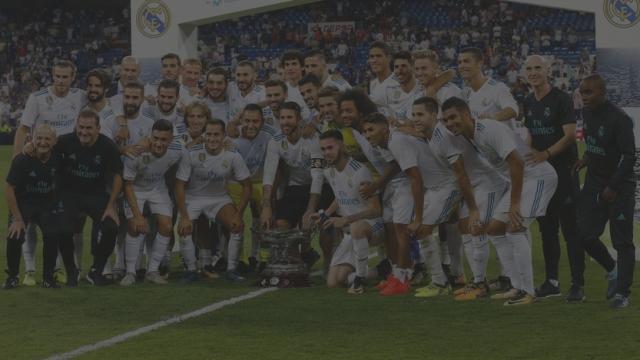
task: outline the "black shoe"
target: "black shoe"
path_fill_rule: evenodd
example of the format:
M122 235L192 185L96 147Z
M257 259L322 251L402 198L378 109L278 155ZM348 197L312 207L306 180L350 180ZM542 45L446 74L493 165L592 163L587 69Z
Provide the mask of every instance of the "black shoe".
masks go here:
M66 285L67 287L71 287L73 288L78 287L79 276L79 272L77 271L67 271L67 281Z
M576 285L572 285L566 298L567 303L580 303L585 301L586 300L586 296L585 296L583 287L581 286Z
M499 276L498 278L490 281L489 284L489 290L493 292L503 292L507 291L512 288L511 282L509 278L505 276Z
M4 284L3 288L8 290L11 289L17 288L19 285L19 280L18 276L12 276L10 275L6 280Z
M256 273L258 265L258 262L256 258L256 257L252 257L254 256L248 258L248 273Z
M365 278L363 277L356 276L353 282L349 288L348 291L349 294L353 294L357 295L365 293L364 292L365 282Z
M44 288L59 289L60 287L55 280L56 279L50 278L52 279L43 279L42 286Z
M311 270L313 266L321 257L319 253L313 249L310 249L301 255L303 261L306 265L308 270Z
M159 270L158 271L161 276L166 278L170 271L170 267L169 264L163 263L159 266Z
M376 271L379 278L384 279L385 279L391 274L392 270L392 266L388 258L386 258L382 260L376 265Z
M261 273L265 270L267 263L263 261L261 261L258 266L257 272L260 273Z
M227 262L226 258L222 257L221 257L216 261L214 261L213 266L216 272L221 273L225 272L227 268Z
M88 273L86 278L89 283L95 286L104 286L109 285L113 282L103 276L102 274L99 274L94 270L93 269Z
M554 286L549 280L545 280L541 286L539 288L535 289L535 294L537 298L545 298L550 297L561 296L561 292L560 291L559 286Z

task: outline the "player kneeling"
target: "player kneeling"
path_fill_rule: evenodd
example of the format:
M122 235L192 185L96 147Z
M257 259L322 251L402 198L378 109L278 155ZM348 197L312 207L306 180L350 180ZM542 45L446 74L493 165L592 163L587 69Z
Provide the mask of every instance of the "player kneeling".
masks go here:
M192 281L197 279L195 247L192 238L192 223L203 213L209 220L221 223L230 233L227 256L228 259L226 277L229 281L237 282L246 280L236 271L240 250L242 245L243 223L242 217L251 195L251 184L250 173L244 161L239 153L232 151L225 150L224 146L225 130L225 125L223 121L216 119L211 119L206 121L204 137L204 144L198 144L188 149L188 154L183 157L177 173L176 190L176 200L180 216L178 227L178 232L181 237L181 251L188 270L184 280ZM243 191L237 208L233 203L228 193L227 182L232 178L242 184Z
M150 140L150 150L134 158L125 159L124 180L124 192L126 197L125 214L128 220L128 233L125 239L125 252L126 274L119 284L129 286L134 284L136 280L136 266L144 239L145 234L149 231L149 224L143 216L143 210L146 204L157 219L157 233L153 245L148 270L145 276L146 281L158 284L167 284L166 280L159 274L159 267L165 255L173 231L172 214L173 206L165 180L165 176L170 169L179 164L185 151L183 146L178 142L173 142L173 124L167 120L161 119L153 124Z
M360 193L361 187L372 182L372 176L367 167L349 157L344 150L343 138L341 132L337 130L330 130L320 135L320 146L328 166L324 171L324 176L334 191L335 200L325 212L328 217L337 211L341 216L321 219L320 214L314 214L312 218L326 229L334 228L344 230L345 234L341 242L334 252L327 277L327 285L332 288L344 284L349 284L348 292L352 294L360 294L364 292L365 280L368 273L368 255L369 243L378 243L383 240L384 232L384 225L381 217L381 207L378 196L372 196L365 200Z

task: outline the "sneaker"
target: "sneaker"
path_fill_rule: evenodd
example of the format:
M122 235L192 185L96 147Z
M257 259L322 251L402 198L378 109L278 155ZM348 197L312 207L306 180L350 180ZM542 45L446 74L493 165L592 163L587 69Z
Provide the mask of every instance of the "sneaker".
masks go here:
M489 297L493 300L507 300L512 299L519 295L519 291L517 289L513 288L505 292L497 293Z
M581 286L576 285L572 285L566 298L566 302L571 303L578 303L583 302L586 300L586 296L585 296L583 287Z
M58 289L60 288L60 284L59 286L54 278L51 279L43 279L42 284L42 286L43 288Z
M89 283L95 286L104 286L109 285L113 282L101 274L99 274L94 270L92 269L87 275L86 278Z
M219 274L217 273L212 265L205 265L202 269L201 273L206 277L210 279L215 279L219 278Z
M559 286L556 286L552 284L549 280L545 280L541 286L539 288L535 289L535 294L536 298L545 298L552 297L561 296L561 294Z
M66 284L67 282L67 276L66 272L62 269L55 269L53 275L54 280L59 284Z
M464 288L464 291L455 296L453 300L460 301L469 301L478 299L483 298L488 296L489 290L485 283L474 283Z
M161 285L168 284L167 280L158 272L147 272L145 275L145 280L152 283Z
M616 293L613 298L609 305L611 309L621 309L625 308L629 306L629 298L622 295Z
M195 271L186 271L180 281L184 283L188 283L198 281L200 277L200 275Z
M469 283L464 286L453 291L453 295L456 296L464 293L474 288L474 283Z
M121 281L126 275L126 270L122 269L113 269L111 273L109 274L103 274L103 275L106 279L111 280L115 282Z
M18 287L19 285L19 280L18 276L9 276L6 280L4 284L3 288L8 290L9 289L13 289Z
M606 278L608 282L607 289L606 299L609 300L615 297L616 296L617 284L617 273L613 274L608 274L604 277Z
M136 274L131 273L127 273L121 280L119 283L121 286L125 286L126 287L134 285L136 282Z
M504 276L499 276L499 277L489 282L489 290L493 292L505 292L512 288L511 282L509 278Z
M170 266L168 263L164 263L163 261L159 267L159 274L165 279L167 279L169 275L170 270Z
M26 286L34 286L36 285L35 272L31 271L27 271L24 276L24 278L22 284Z
M407 282L403 282L393 276L387 281L387 285L382 289L381 289L379 293L384 296L402 295L408 293L410 289L410 284Z
M353 281L348 290L348 293L351 294L359 295L364 293L365 281L364 277L362 277L356 276Z
M446 285L442 286L431 282L428 286L416 289L415 297L423 298L427 298L439 296L444 295L448 295L452 292L450 286Z
M246 279L237 272L239 271L234 270L230 270L225 273L225 279L232 282L236 283L240 282L244 282Z
M457 276L453 275L450 280L450 284L452 284L452 288L457 289L463 288L467 283L466 284L466 279L464 275L461 275Z
M68 273L67 278L66 286L68 287L72 287L73 288L78 287L78 284L80 275L78 270L76 270L76 271Z
M504 306L508 306L527 305L532 304L536 302L536 298L533 296L523 291L519 291L518 295L508 300L504 303Z
M258 266L258 262L256 257L251 256L251 257L248 258L248 273L256 273Z
M307 269L311 270L313 266L321 257L319 253L313 249L311 249L303 253L301 257L303 261L306 265Z

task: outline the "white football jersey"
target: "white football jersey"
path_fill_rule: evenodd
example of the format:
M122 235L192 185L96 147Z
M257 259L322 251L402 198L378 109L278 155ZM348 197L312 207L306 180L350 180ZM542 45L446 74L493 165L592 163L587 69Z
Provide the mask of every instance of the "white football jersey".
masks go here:
M186 154L186 150L182 144L178 142L172 142L169 146L165 154L161 157L157 157L150 152L145 152L135 158L125 158L124 165L123 176L124 180L133 181L133 187L135 192L148 192L152 191L160 193L168 193L165 179L165 175L170 168L180 163L182 156Z
M115 133L112 132L113 129L116 129L120 126L118 126L115 113L110 104L109 100L107 100L107 104L103 108L98 114L100 118L100 133L108 137L115 142ZM94 110L87 106L85 109Z
M58 136L74 132L77 117L80 112L85 106L87 102L85 90L71 88L65 97L57 97L50 86L29 95L19 124L28 127L34 130L37 125L42 124L47 124L56 130L57 137Z
M416 82L416 86L408 92L405 92L399 83L393 84L386 87L382 101L382 112L389 116L393 116L397 121L404 122L412 117L412 110L413 102L417 99L424 96L425 92L424 88Z
M207 152L203 144L198 144L187 150L187 154L181 160L177 173L176 178L186 182L185 193L191 197L209 198L223 196L228 194L227 187L227 183L232 179L238 181L243 181L251 176L244 161L239 153L234 151L222 150L218 155L212 155Z
M335 167L331 166L324 169L323 174L325 178L329 183L335 195L335 200L338 204L338 213L342 216L350 216L361 212L367 210L367 201L361 196L359 191L360 187L363 183L369 183L373 181L371 174L367 167L353 159L349 159L348 163L342 171L338 171Z
M392 73L391 75L381 82L378 78L371 80L369 87L369 95L372 101L380 108L385 106L385 94L387 86L394 86L399 84Z
M278 134L269 143L267 149L267 155L265 161L263 179L263 185L273 185L275 178L279 161L282 160L286 166L288 178L288 185L311 185L311 193L320 194L322 186L322 170L324 163L323 155L320 149L319 140L317 136L306 138L301 137L295 144L291 144L283 134Z
M482 152L470 141L465 137L460 135L455 137L455 140L459 149L461 149L465 167L465 171L467 174L471 184L474 189L493 189L498 187L506 181L508 181L508 179L492 165L487 160Z
M470 142L482 153L489 163L493 165L506 179L510 179L509 170L509 166L506 159L511 152L516 151L523 161L526 155L532 151L515 132L505 125L495 120L487 119L476 120L474 134ZM546 161L535 165L526 161L524 172L525 178L531 178L547 176L555 172L554 168Z
M138 116L134 119L126 119L127 126L129 131L129 137L125 143L119 145L132 145L136 144L145 137L150 135L154 123L154 119L142 111L138 111ZM113 120L108 128L102 128L101 131L108 137L113 140L120 129L117 121Z
M205 98L204 102L208 107L210 109L212 118L222 120L226 125L230 121L231 117L230 108L229 102L227 100L220 102L214 102L209 98Z
M434 130L431 140L427 141L411 136L405 134L397 130L391 132L388 147L403 171L413 167L417 167L421 173L424 188L428 189L456 183L456 179L451 168L451 164L455 162L461 154L461 150L457 148L449 136L454 136L449 132L444 132L441 127L437 126Z
M265 88L261 85L254 85L253 89L245 96L242 96L241 92L236 83L237 82L229 82L227 89L227 98L229 103L230 113L231 118L235 117L237 113L242 112L247 104L253 103L257 104L264 101L266 98L266 93Z
M241 136L231 140L234 146L244 160L251 175L252 181L255 183L261 183L263 179L263 168L264 168L268 145L271 140L276 134L276 130L268 124L264 124L257 136L251 140Z
M465 86L462 91L462 97L469 105L473 117L477 118L484 113L489 115L489 118L493 117L496 113L510 107L518 114L519 107L509 89L504 83L488 78L478 91L474 91L471 87ZM512 129L516 127L513 118L509 122Z

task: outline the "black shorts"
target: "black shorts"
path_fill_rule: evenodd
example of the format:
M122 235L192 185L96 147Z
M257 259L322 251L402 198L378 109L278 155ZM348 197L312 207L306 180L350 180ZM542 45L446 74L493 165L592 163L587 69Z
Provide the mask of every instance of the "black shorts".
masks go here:
M62 217L62 202L57 201L46 204L36 203L23 201L17 204L24 222L25 226L33 223L39 226L42 233L56 233L62 231L62 225L64 221ZM9 225L13 221L12 216L9 214Z
M289 222L292 227L297 226L301 221L303 215L306 211L310 196L310 186L300 185L292 185L285 188L283 197L277 201L275 215L276 220L285 220Z
M79 214L83 213L90 217L94 224L100 223L109 200L109 196L106 192L99 194L81 194L68 192L64 192L60 196L64 208L63 213L64 222L63 227L66 231L73 232L73 226Z

